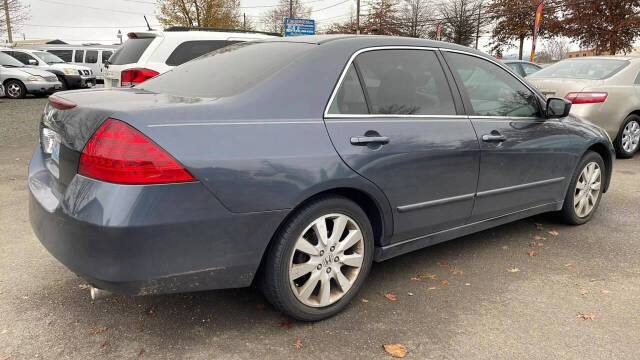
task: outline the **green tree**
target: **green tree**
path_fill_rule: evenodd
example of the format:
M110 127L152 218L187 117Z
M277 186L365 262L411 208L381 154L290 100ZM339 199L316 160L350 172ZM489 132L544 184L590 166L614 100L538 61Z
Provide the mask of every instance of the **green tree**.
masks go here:
M160 13L157 17L161 24L168 26L208 27L227 28L231 29L242 28L242 21L239 7L240 5L240 0L157 0L160 8Z

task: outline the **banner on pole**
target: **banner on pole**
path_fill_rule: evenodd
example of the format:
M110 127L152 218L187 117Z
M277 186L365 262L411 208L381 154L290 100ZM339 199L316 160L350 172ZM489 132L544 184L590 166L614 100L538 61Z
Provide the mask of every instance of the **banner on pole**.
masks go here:
M530 62L534 62L535 58L535 51L538 33L540 25L541 18L541 14L543 9L544 4L544 0L541 0L541 1L536 11L535 18L534 31L533 35L531 53L530 58Z

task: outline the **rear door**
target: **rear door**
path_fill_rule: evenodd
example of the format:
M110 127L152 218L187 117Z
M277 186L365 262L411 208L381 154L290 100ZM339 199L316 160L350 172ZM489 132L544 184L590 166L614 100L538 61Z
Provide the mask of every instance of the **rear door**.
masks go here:
M361 52L348 66L325 114L325 121L334 146L344 161L354 170L378 186L386 195L394 211L394 241L405 240L464 224L471 215L479 168L479 145L471 123L463 113L462 104L450 86L450 75L443 70L438 51L420 48L374 49Z
M572 173L575 157L568 149L573 142L560 119L544 119L540 99L523 82L495 63L482 57L454 52L445 52L447 62L454 75L471 121L480 141L481 151L480 172L475 204L471 221L482 220L562 200L568 179L566 175Z

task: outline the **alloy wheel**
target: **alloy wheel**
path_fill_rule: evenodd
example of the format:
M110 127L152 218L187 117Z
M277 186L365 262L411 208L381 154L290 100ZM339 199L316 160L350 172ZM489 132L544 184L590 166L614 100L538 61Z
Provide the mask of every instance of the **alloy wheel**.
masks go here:
M577 217L585 217L589 215L595 207L598 199L601 187L601 170L599 165L595 162L589 162L583 169L576 184L574 195L574 207Z
M14 83L10 83L7 88L7 93L10 97L15 98L19 97L21 94L22 90L20 86L18 84Z
M640 141L640 125L637 121L633 120L627 123L623 130L622 137L622 146L624 150L628 153L633 153L637 148Z
M305 305L312 307L325 307L338 301L347 293L357 279L363 265L365 248L363 234L360 228L352 218L344 214L332 213L318 218L308 225L298 238L295 244L289 263L289 280L291 288L296 298Z

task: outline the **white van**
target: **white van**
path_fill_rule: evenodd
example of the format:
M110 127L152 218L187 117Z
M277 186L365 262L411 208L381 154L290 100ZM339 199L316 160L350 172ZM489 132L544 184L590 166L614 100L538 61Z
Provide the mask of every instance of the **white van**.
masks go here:
M171 27L161 31L147 31L133 32L128 34L129 39L117 50L109 61L105 74L105 87L130 87L140 83L152 77L170 70L174 67L207 53L238 42L258 40L280 36L279 34L254 31L202 28Z
M104 65L114 52L115 48L106 48L90 46L56 45L52 45L48 46L39 46L38 48L54 54L67 62L88 67L93 71L98 81L102 81L104 78Z

